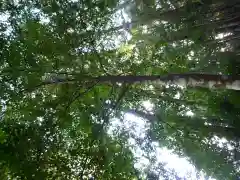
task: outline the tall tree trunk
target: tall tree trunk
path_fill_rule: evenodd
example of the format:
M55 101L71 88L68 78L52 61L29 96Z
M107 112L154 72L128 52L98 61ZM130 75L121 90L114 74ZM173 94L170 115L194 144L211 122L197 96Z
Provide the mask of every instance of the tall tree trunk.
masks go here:
M215 89L225 89L240 90L240 75L217 75L211 74L189 73L185 73L183 74L171 74L160 76L162 75L143 76L145 75L139 76L132 75L118 76L110 76L112 75L106 76L93 77L89 76L81 76L81 78L72 78L62 79L55 77L54 79L46 80L41 84L37 87L44 85L52 84L67 83L87 82L110 83L114 83L118 82L127 83L143 83L145 82L149 84L153 84L162 86L177 85L183 88L191 87L195 87Z

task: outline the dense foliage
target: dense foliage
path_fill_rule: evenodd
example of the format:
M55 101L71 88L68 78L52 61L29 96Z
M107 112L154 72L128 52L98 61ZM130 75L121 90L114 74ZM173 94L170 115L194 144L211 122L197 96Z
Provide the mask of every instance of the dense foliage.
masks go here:
M179 0L142 0L128 1L98 0L66 1L62 0L42 1L35 0L23 1L1 1L0 6L0 47L0 86L1 109L0 134L0 179L154 179L184 179L172 170L167 170L163 163L156 162L156 156L152 155L154 143L172 150L180 156L187 158L197 169L216 179L236 179L240 173L240 104L240 71L239 64L240 2L236 0ZM117 120L125 122L124 113L131 113L144 119L146 124L145 135L141 137L122 127L113 127L113 121ZM140 169L135 166L137 160L128 139L134 140L143 151L150 162L149 167ZM153 106L150 110L143 105L147 100Z

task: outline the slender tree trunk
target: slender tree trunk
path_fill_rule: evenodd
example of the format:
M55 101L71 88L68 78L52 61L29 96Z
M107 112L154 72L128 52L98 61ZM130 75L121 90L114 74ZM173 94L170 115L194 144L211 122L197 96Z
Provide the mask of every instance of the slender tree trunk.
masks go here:
M126 75L124 76L101 76L97 77L85 76L81 76L81 78L75 79L59 79L57 78L49 80L45 80L42 84L38 85L38 87L44 85L52 84L67 83L87 82L110 83L114 83L118 82L123 83L144 83L153 84L161 86L177 85L183 88L192 87L196 87L214 89L225 89L240 90L240 75L218 75L210 74L190 73L186 73L182 74L171 74L160 76L161 75L143 76Z

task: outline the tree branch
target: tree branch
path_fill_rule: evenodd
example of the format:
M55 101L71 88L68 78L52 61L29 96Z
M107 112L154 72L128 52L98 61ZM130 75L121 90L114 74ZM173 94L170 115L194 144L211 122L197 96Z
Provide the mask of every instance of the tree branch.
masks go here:
M74 93L73 97L66 107L66 112L68 110L72 103L73 103L80 97L86 94L94 88L98 83L99 82L94 83L85 90L85 91L81 93L80 92L75 96L74 97L75 93Z

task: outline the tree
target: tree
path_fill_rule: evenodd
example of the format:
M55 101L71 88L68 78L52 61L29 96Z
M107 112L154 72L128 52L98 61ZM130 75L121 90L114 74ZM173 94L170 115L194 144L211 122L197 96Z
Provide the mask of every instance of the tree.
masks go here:
M7 21L1 23L1 60L0 73L2 110L0 132L0 147L1 155L0 162L2 179L131 179L135 178L156 179L161 175L166 179L180 178L175 172L166 170L162 164L154 166L154 161L151 162L153 168L142 173L134 166L135 159L127 140L131 137L138 140L148 155L152 151L151 146L143 145L156 141L162 146L172 149L181 156L186 156L200 171L204 170L208 175L222 179L233 179L239 175L239 100L240 80L238 56L238 19L239 1L171 1L163 0L159 3L154 1L133 1L129 2L107 1L56 1L22 1L16 2L4 1L1 5L1 12L7 17ZM147 119L150 127L147 139L141 140L125 131L117 131L112 134L107 133L114 118L121 119L124 112L130 112ZM131 22L116 22L115 16L130 8ZM150 100L154 107L152 112L146 112L141 103L146 100ZM128 40L118 34L132 35ZM191 110L195 116L190 117L185 114ZM219 139L227 141L219 145ZM149 155L149 159L155 159Z

